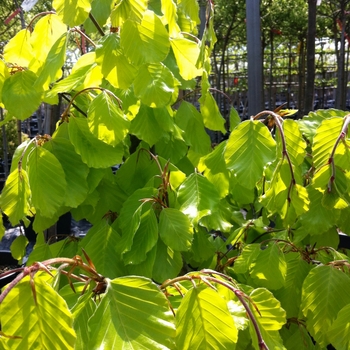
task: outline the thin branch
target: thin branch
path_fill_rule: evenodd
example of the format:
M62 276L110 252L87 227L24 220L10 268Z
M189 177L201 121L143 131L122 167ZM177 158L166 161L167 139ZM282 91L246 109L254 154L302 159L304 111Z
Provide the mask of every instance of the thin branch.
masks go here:
M94 24L98 31L101 35L101 36L105 36L105 34L103 30L99 24L98 23L94 16L93 16L91 12L89 12L89 17L93 24Z
M81 30L77 27L75 27L71 29L72 32L76 32L80 34L82 36L88 41L95 47L96 47L96 44Z
M251 119L256 120L263 116L267 114L271 116L274 120L277 127L280 133L282 146L282 159L286 158L290 169L291 177L291 181L288 190L288 194L287 199L290 204L291 200L291 192L293 187L296 183L293 167L287 148L286 141L281 121L279 120L283 119L276 113L275 112L266 110L259 113L253 117Z

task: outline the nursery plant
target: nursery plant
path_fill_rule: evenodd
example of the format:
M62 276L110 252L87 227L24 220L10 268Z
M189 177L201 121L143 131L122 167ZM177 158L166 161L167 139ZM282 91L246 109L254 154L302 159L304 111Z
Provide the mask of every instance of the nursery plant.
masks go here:
M1 349L325 349L330 343L337 349L350 349L350 283L348 250L338 250L339 234L350 234L349 182L350 170L349 131L350 115L345 111L333 110L313 112L299 120L288 119L288 113L264 111L242 123L233 107L227 120L223 118L212 94L210 56L215 40L213 28L214 5L207 1L203 36L199 38L199 3L194 0L103 0L53 0L53 11L34 16L28 26L9 41L0 62L0 101L10 117L26 120L42 103L57 104L60 95L68 99L53 135L40 135L21 144L13 156L11 171L1 196L1 210L14 225L32 220L38 238L25 266L4 274L19 273L0 296ZM69 210L76 220L86 219L93 225L84 238L70 237L52 244L45 241L43 232ZM21 261L25 255L27 239L21 234L11 246L13 256ZM230 135L227 139L213 146L207 130ZM71 70L63 69L76 55L77 60ZM200 96L195 104L187 102L200 91Z

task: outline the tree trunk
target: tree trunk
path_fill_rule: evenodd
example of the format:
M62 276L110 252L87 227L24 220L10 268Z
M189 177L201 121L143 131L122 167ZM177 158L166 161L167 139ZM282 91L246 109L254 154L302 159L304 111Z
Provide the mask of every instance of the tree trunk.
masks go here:
M299 81L298 102L299 118L303 117L304 113L304 109L305 89L305 45L303 37L300 42L299 55L299 75L298 73Z
M315 49L316 27L316 0L308 0L308 22L307 45L307 64L306 62L307 69L306 86L305 101L304 110L304 114L308 114L313 109L314 103L314 93L315 71Z
M335 101L335 108L340 109L346 109L346 90L345 67L345 28L346 24L345 19L345 1L343 0L340 3L340 15L339 24L341 28L340 46L338 58L337 63L338 63L337 76L337 85Z

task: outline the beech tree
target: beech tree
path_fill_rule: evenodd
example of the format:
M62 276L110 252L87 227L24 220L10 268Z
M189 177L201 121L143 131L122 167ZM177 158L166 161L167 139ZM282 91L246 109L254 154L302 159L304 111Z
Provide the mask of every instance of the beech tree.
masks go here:
M242 123L232 107L227 125L213 96L208 77L211 73L210 57L215 41L213 4L208 0L203 37L198 39L199 8L196 0L123 0L117 1L53 0L53 11L35 15L27 29L20 30L5 46L0 65L0 100L8 118L27 119L42 101L55 105L62 94L68 99L53 135L40 135L19 145L13 157L11 170L0 199L0 206L13 225L32 219L38 240L25 265L1 275L19 274L2 291L0 297L1 347L5 349L274 349L324 349L329 343L338 349L350 348L350 283L348 250L338 249L339 233L350 234L349 177L349 113L337 110L318 111L298 120L288 119L288 112L263 111ZM86 219L93 225L84 238L70 237L52 244L45 242L43 232L67 211L77 220ZM11 245L12 255L20 261L25 257L26 238L21 234ZM207 130L230 134L228 139L216 145L211 144ZM72 60L72 45L77 42L74 53L79 58L62 76L62 67ZM195 106L185 99L199 90L201 95Z

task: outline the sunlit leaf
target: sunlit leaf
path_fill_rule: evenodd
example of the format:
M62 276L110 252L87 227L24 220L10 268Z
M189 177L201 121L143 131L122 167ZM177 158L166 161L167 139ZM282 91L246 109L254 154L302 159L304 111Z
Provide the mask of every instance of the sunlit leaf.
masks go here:
M35 288L36 302L35 302L30 281L28 276L15 286L15 287L2 303L0 308L1 316L1 327L5 334L15 335L22 338L16 339L8 339L7 343L11 349L41 349L45 350L58 349L74 349L76 335L72 327L73 319L71 314L63 298L57 294L51 286L38 276L35 279ZM18 304L18 308L12 307ZM20 307L21 312L18 311Z
M254 262L260 253L260 244L254 243L255 244L250 244L246 245L241 253L236 260L234 266L234 271L237 273L246 273L249 269L250 265Z
M313 161L315 168L317 168L328 163L329 157L330 159L332 149L334 146L335 142L341 131L343 123L343 118L336 118L328 119L324 120L317 129L313 140L313 144L312 148L313 152Z
M165 65L160 63L156 64L150 64L141 66L136 77L134 81L134 91L136 96L140 98L143 103L151 107L157 108L166 106L170 101L174 92L176 87L173 74L171 72Z
M147 9L147 0L119 0L115 5L111 13L111 22L113 27L120 27L128 19L130 19L139 23L140 23L144 13Z
M280 249L277 244L271 244L265 249L261 250L255 260L250 267L250 272L251 276L257 285L268 288L274 290L278 289L284 286L287 270L287 265L285 260L284 253Z
M66 56L66 48L68 41L68 36L65 32L61 37L59 37L55 43L51 48L45 61L41 69L38 73L39 75L35 85L38 89L42 87L46 90L49 86L49 84L59 79L62 75L62 67L64 64Z
M287 149L289 155L293 164L295 165L299 165L303 163L306 153L306 144L299 129L297 122L291 119L286 119L283 123L283 127Z
M35 25L34 29L30 37L30 41L32 48L32 53L35 58L31 61L30 68L32 71L37 72L43 65L48 55L50 50L55 43L67 30L67 26L60 21L59 17L55 14L48 14L40 19Z
M164 208L161 212L159 218L159 233L161 238L166 245L175 250L180 251L186 251L191 247L191 243L193 238L193 230L190 221L187 216L180 211L176 209L170 208Z
M22 259L26 254L26 247L29 242L25 235L18 235L12 243L10 248L11 250L12 257L19 261L23 260Z
M225 142L222 142L210 153L208 155L201 158L200 163L198 167L201 172L204 172L204 176L212 183L213 183L219 192L221 197L225 197L228 193L229 189L229 173L227 170L224 155L226 144Z
M88 110L88 118L87 118L90 131L100 140L112 146L116 146L125 139L130 123L118 105L118 101L104 91L92 100Z
M28 70L24 70L14 74L5 80L2 91L2 101L8 111L8 114L22 120L29 118L37 109L41 101L42 88L33 88L36 81L37 77L34 73ZM19 97L21 102L19 104Z
M121 33L121 44L124 49L125 55L134 63L138 65L145 63L156 63L164 60L168 53L170 45L168 33L161 21L154 13L148 10L145 13L140 24L131 20L127 20L124 24Z
M245 121L237 126L231 133L227 145L225 155L227 166L230 170L233 170L238 180L244 187L251 188L255 187L256 182L262 177L264 167L274 160L276 156L276 144L268 130L260 121Z
M218 193L216 189L213 184L209 182L206 178L199 174L194 173L189 176L183 183L180 187L178 191L178 197L179 209L191 219L196 221L203 217L212 213L216 208L219 202L220 198Z
M108 167L121 163L123 154L124 152L122 143L114 147L98 139L90 132L87 119L83 118L76 118L72 117L69 122L69 131L70 139L75 148L76 152L80 155L84 163L91 167L101 168Z
M30 62L33 58L33 50L30 41L30 31L26 29L22 29L5 45L4 49L4 53L3 53L5 61L15 66L24 67L28 67Z
M93 349L98 348L102 343L107 348L114 349L112 348L123 349L122 348L151 350L152 349L174 349L175 328L167 299L157 286L148 279L140 277L121 277L108 282L107 291L96 311L89 321L89 326L92 331L89 344L89 348Z
M197 287L188 291L182 300L176 314L176 341L177 347L184 350L189 349L234 349L237 341L238 331L229 312L225 301L212 289L204 287Z
M41 147L37 147L31 154L28 163L28 169L27 169L30 187L32 194L32 204L42 212L43 216L49 217L55 214L59 207L63 204L66 192L66 184L65 175L61 165L56 157L52 153Z
M91 9L91 0L53 0L52 7L56 10L57 14L61 19L64 23L71 27L77 26L82 24L88 16Z
M25 170L16 168L15 170L10 173L6 181L6 183L1 195L1 208L4 213L8 216L13 226L17 225L22 218L26 216L29 212L30 206L29 202L30 194L29 183L28 176Z
M120 88L125 89L129 87L132 83L135 77L137 70L135 66L130 63L124 54L120 46L120 37L116 33L112 33L107 35L101 39L100 46L96 50L96 61L101 67L101 71L105 78L116 88Z
M199 47L197 43L188 39L180 37L171 38L171 45L176 61L178 65L180 74L184 80L190 80L201 74L201 70L197 69L196 65L199 54Z
M301 306L303 314L307 319L306 324L310 333L320 346L325 346L330 342L329 335L329 329L337 317L339 311L345 306L350 303L350 294L343 291L350 289L350 277L342 271L330 266L324 266L320 265L312 269L304 281L302 292L302 302Z

